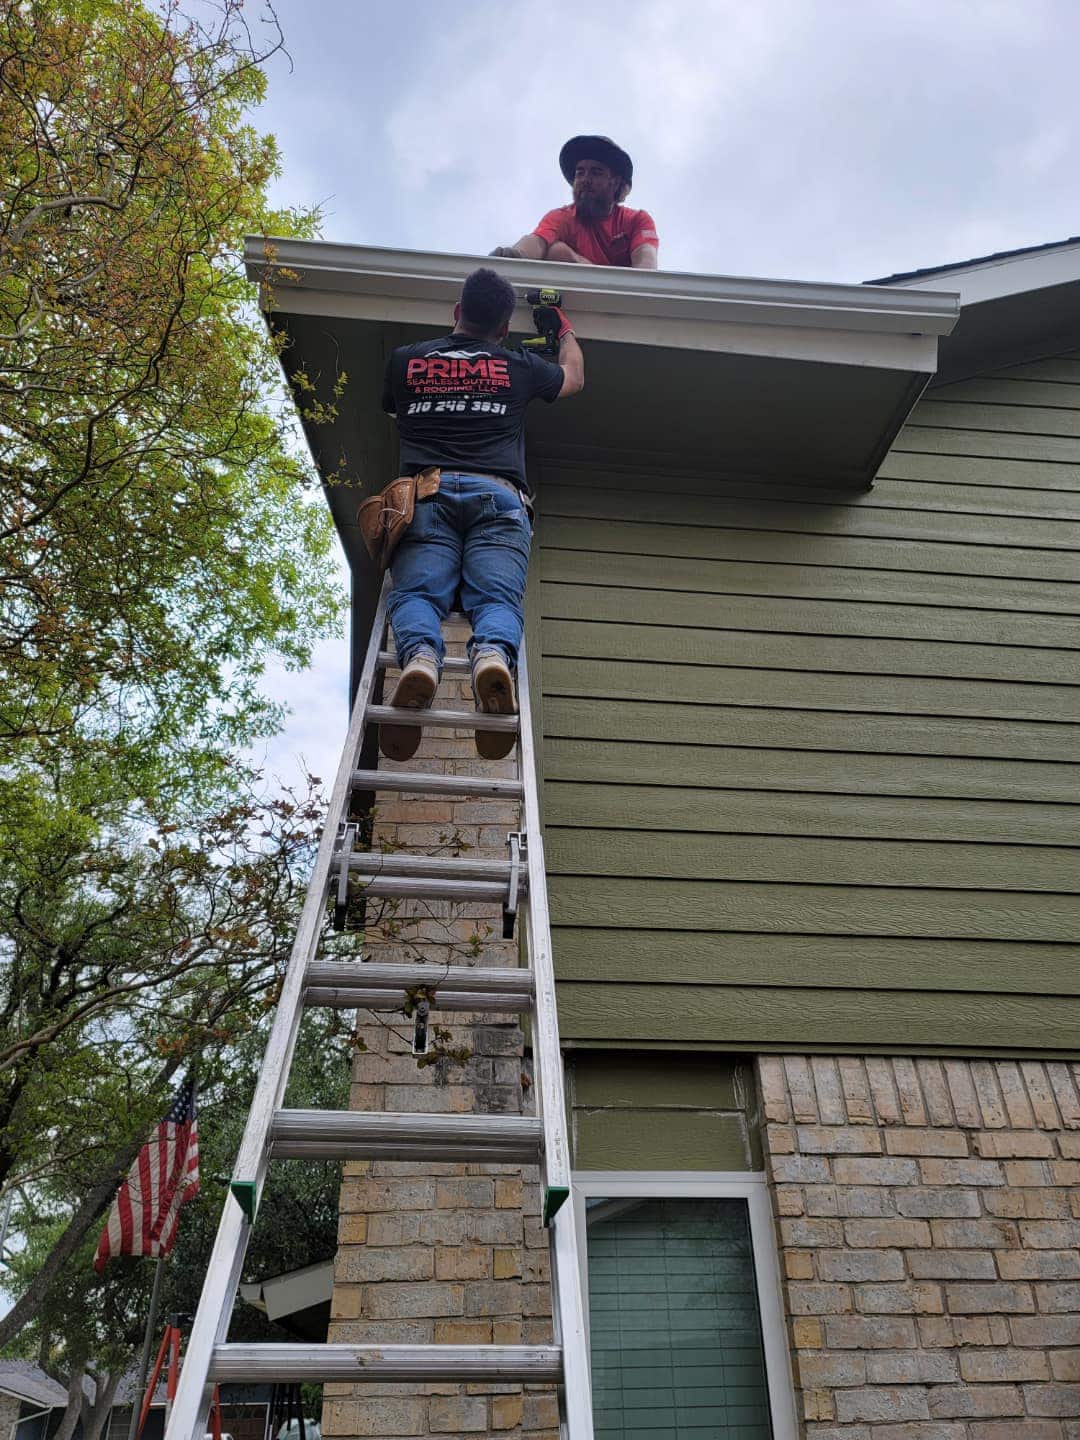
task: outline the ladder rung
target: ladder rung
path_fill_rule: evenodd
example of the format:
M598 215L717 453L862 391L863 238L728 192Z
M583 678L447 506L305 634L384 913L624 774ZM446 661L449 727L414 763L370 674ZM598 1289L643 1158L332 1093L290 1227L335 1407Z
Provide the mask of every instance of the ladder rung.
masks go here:
M530 1009L534 981L529 969L453 967L449 972L441 965L383 965L342 962L314 962L309 968L304 1003L309 1006L401 1010L408 994L422 987L435 996L434 1009L446 1012L520 1013Z
M442 668L443 674L462 674L467 675L471 673L471 663L468 658L447 656L443 662ZM392 652L386 651L380 651L377 664L381 669L398 668L397 656Z
M473 856L438 856L416 855L393 851L371 851L353 854L348 862L350 870L364 875L393 876L419 876L438 879L480 880L506 882L510 874L510 862L506 860Z
M561 1351L557 1346L449 1345L254 1344L235 1343L214 1346L208 1378L214 1383L244 1383L257 1380L289 1382L352 1381L414 1382L459 1381L522 1383L559 1382L562 1377Z
M395 772L380 770L358 770L353 772L353 788L359 790L392 790L404 793L486 797L522 799L523 787L520 781L452 775L437 775L414 772Z
M444 899L467 903L500 902L506 898L507 884L493 881L414 877L376 876L364 881L361 894L365 897L411 899Z
M270 1126L269 1151L273 1158L426 1160L510 1163L538 1161L542 1147L542 1124L538 1118L527 1116L425 1114L305 1110L278 1110Z
M406 1002L406 991L368 990L360 988L347 989L327 987L310 987L305 993L305 1004L310 1008L383 1010L393 1012L402 1011ZM441 1012L472 1012L498 1014L525 1013L530 1007L530 1000L514 992L486 992L455 992L446 996L440 991L433 1008Z
M489 715L473 710L442 710L397 708L386 705L370 705L366 712L366 718L373 722L423 726L427 728L449 728L509 732L517 733L519 722L517 715Z

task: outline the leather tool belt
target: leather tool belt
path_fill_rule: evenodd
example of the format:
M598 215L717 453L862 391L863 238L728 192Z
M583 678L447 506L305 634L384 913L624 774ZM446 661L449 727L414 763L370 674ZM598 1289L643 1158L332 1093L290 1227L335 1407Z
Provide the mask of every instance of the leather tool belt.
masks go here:
M368 552L381 570L386 569L397 546L413 518L416 502L437 493L441 480L441 468L431 467L414 476L399 477L388 484L379 494L368 499L359 506L357 520Z

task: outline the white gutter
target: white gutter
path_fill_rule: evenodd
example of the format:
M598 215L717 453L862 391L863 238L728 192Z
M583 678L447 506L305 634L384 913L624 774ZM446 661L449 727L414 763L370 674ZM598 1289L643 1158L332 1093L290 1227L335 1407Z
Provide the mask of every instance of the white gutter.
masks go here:
M444 324L466 274L481 264L494 264L518 289L544 285L562 289L582 337L932 371L938 336L951 333L960 312L956 295L893 287L773 280L555 263L384 249L325 242L249 237L244 251L248 276L264 284L263 303L283 312L422 324Z

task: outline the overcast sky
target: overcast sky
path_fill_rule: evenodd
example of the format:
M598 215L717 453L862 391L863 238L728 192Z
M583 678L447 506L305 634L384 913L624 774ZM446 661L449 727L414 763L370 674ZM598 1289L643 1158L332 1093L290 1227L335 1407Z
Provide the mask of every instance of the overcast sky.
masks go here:
M574 133L608 133L632 154L636 170L631 204L647 209L658 223L662 267L722 274L856 282L903 270L1061 238L1080 232L1078 205L1080 0L621 0L618 5L550 0L545 6L469 0L456 6L425 0L274 0L291 57L270 62L268 98L256 121L279 138L285 170L273 197L282 204L321 204L324 239L480 254L529 230L544 211L569 199L556 164L561 143ZM300 749L326 776L344 709L344 643L323 647L314 675L285 686L297 715L271 759L283 766Z

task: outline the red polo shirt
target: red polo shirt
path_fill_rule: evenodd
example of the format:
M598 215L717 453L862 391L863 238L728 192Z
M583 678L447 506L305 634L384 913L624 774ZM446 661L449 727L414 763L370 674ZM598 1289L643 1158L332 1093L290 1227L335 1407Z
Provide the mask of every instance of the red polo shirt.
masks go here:
M606 218L590 223L583 223L578 219L574 204L547 212L535 228L534 232L549 245L561 240L587 260L597 265L630 266L632 252L643 244L659 245L654 219L647 212L617 205Z

